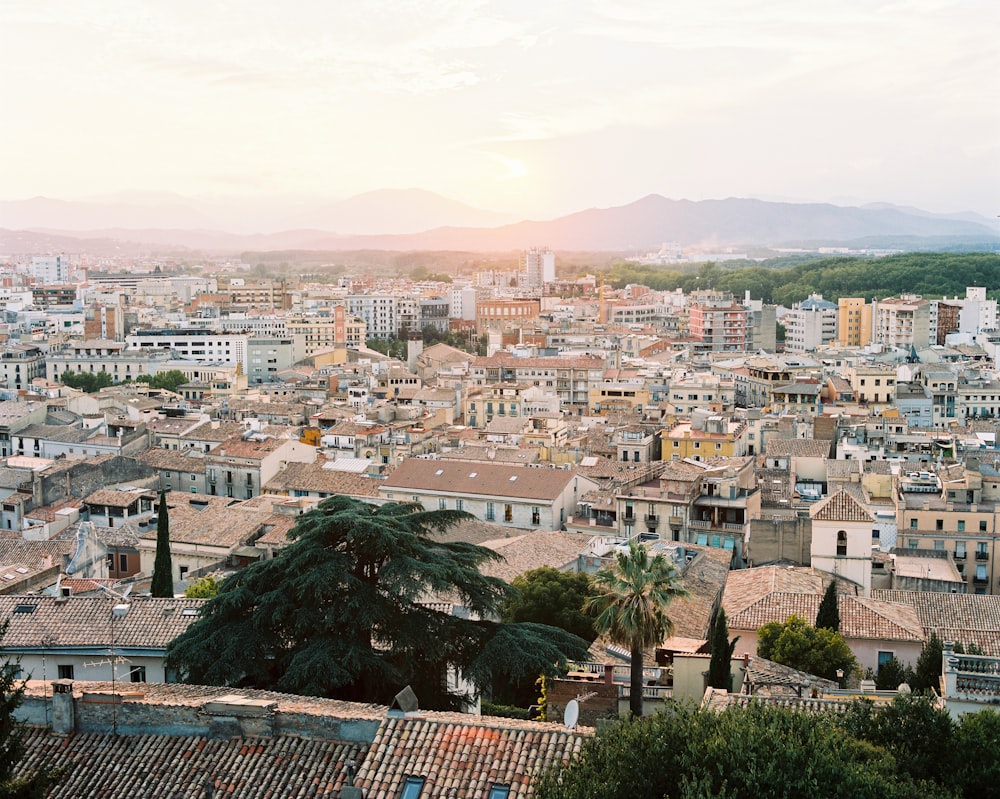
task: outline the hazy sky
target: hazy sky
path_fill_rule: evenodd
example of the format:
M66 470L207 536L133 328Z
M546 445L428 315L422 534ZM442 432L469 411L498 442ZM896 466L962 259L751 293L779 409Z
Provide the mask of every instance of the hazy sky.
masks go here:
M0 7L0 199L88 197L137 190L215 197L305 194L337 198L376 188L423 187L476 206L538 217L627 202L649 193L692 199L740 196L849 204L884 201L943 211L975 210L994 218L1000 211L1000 4L993 0L963 2L851 0L676 0L628 1L313 0L1 0Z

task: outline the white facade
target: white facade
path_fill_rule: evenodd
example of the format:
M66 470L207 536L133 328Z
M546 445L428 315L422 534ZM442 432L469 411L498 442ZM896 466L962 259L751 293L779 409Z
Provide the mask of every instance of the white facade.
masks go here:
M246 374L248 370L248 336L242 334L220 333L210 331L187 329L189 330L138 330L125 338L128 349L148 350L157 349L172 350L182 357L200 362L221 363L232 365L240 364Z
M67 257L63 255L57 256L39 256L33 257L30 267L30 275L39 283L45 285L59 284L69 282L69 263Z

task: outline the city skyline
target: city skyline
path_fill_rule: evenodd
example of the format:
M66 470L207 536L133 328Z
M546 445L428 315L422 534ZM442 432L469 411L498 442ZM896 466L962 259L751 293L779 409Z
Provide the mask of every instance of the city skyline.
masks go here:
M127 3L105 0L82 5L55 1L0 6L5 81L0 93L7 121L1 132L0 198L130 199L140 192L283 207L304 202L340 199L375 189L419 187L473 206L526 218L551 218L587 207L621 205L651 193L691 200L731 197L854 205L885 201L940 212L972 211L995 218L1000 177L999 111L992 95L1000 59L992 40L1000 10L981 2L842 3L824 10L795 3L549 3L365 3L362 8L304 2L287 8L261 4Z

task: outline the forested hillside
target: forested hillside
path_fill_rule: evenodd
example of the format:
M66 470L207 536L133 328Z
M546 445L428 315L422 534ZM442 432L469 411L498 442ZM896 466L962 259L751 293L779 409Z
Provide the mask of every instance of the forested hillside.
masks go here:
M881 298L914 292L928 298L964 295L967 286L986 286L990 298L1000 298L1000 254L984 253L909 253L878 258L852 257L834 257L791 263L786 259L754 263L703 264L689 269L640 266L632 263L618 263L606 274L609 285L622 287L630 283L643 284L658 290L682 289L686 292L707 288L729 291L740 298L749 289L751 298L787 306L807 298L813 291L834 302L840 297Z

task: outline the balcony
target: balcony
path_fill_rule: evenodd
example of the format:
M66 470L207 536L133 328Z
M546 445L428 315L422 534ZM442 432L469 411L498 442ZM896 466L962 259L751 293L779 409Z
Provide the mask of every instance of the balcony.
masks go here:
M683 516L669 516L668 519L668 523L671 528L680 529L683 527Z
M989 553L985 552L977 551L975 554L975 561L987 561L989 558Z
M655 514L646 514L645 519L646 523L650 525L655 526L659 523L659 517Z

